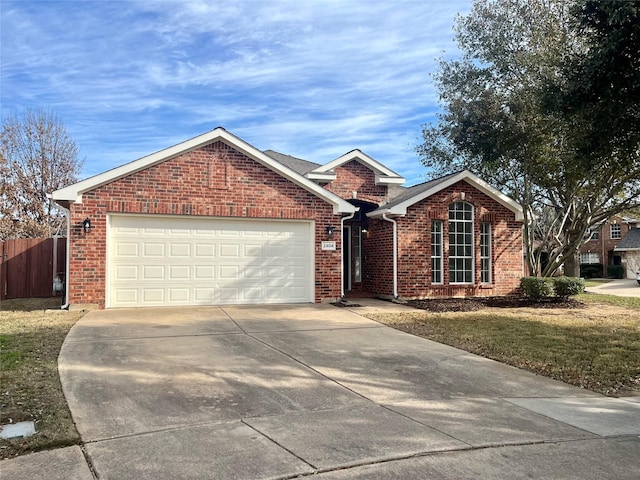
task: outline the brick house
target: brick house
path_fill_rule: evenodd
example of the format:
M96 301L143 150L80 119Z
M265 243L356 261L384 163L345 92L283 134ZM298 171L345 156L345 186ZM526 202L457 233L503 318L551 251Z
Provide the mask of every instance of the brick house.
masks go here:
M625 268L626 278L633 279L638 279L637 275L640 274L640 220L635 220L634 222L630 222L632 226L615 247L614 250L614 255L620 255L621 259L621 265Z
M328 163L318 164L275 152L259 150L224 129L218 129L53 192L49 197L69 210L67 304L97 304L100 308L147 306L317 302L332 301L349 294L404 299L439 296L501 295L513 293L518 287L523 268L520 206L467 170L409 188L400 187L405 179L357 149Z
M588 240L580 249L580 263L583 268L590 266L602 266L603 271L602 276L606 275L606 269L608 265L622 265L624 255L615 249L622 240L639 221L626 216L618 215L591 228L586 234L590 236Z

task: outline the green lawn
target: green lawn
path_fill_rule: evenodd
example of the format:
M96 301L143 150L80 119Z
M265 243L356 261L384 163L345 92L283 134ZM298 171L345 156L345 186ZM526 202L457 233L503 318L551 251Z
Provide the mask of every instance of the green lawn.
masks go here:
M590 390L612 396L627 395L640 395L640 298L631 298L584 294L577 298L584 303L584 308L568 309L518 308L486 308L473 312L461 312L433 313L425 311L402 314L375 314L368 317L394 328L452 346Z
M0 402L0 425L30 420L35 422L36 434L25 439L0 440L0 458L6 458L32 451L79 443L79 438L61 388L57 367L57 360L61 346L68 331L84 313L59 311L60 301L55 299L44 299L8 300L0 302ZM45 313L45 309L53 309L54 313Z

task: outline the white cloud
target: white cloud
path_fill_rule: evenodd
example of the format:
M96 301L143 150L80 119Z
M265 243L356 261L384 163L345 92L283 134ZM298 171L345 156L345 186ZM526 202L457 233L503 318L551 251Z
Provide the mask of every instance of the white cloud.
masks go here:
M447 1L241 1L237 2L181 1L55 2L2 0L2 111L43 106L56 110L74 136L86 158L85 173L92 174L149 153L221 125L262 149L271 148L319 162L333 158L358 147L415 181L422 169L413 151L422 124L437 112L436 93L429 77L442 51L454 52L451 26L456 12L468 10L471 0Z

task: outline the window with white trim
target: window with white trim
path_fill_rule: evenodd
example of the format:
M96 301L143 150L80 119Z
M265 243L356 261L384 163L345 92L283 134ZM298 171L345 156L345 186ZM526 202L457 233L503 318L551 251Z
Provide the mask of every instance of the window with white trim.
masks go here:
M443 222L440 220L433 220L431 227L431 256L432 278L432 284L443 284Z
M599 264L600 262L600 257L599 253L589 252L583 252L585 253L580 253L580 263L583 264Z
M449 282L453 284L468 284L473 283L474 277L474 244L473 225L474 221L473 208L471 204L460 201L452 203L449 207Z
M492 239L491 224L488 222L482 222L480 226L480 247L481 269L481 283L491 283L492 281L491 256L492 258Z
M620 239L622 235L621 234L621 225L619 224L611 224L610 227L610 238L613 239Z
M362 234L362 227L356 226L354 231L353 244L354 270L354 282L361 282L362 280L361 254Z

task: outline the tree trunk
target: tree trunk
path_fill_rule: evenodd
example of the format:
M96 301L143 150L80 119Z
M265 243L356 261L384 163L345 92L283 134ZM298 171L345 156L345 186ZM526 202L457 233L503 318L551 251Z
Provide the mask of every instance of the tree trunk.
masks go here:
M570 277L580 277L580 272L578 256L579 255L577 252L567 257L564 262L564 275Z

